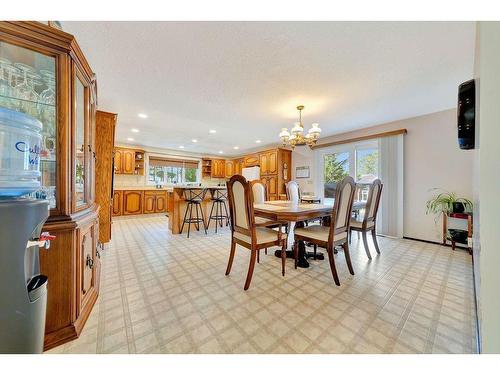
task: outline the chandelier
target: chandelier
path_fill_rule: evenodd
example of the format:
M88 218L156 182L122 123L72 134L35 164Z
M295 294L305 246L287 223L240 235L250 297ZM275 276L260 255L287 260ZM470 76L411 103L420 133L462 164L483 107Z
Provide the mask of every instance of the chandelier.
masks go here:
M315 145L321 133L321 129L318 123L312 123L308 133L304 135L304 127L302 122L301 113L304 108L303 104L296 107L299 112L299 121L294 123L294 125L290 132L289 132L287 128L282 128L279 136L284 146L291 146L292 150L296 146L300 146L307 145L312 148L313 145Z

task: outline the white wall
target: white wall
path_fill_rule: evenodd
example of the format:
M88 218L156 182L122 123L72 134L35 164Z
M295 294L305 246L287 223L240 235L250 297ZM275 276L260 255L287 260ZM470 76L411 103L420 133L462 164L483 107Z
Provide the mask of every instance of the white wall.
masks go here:
M499 217L500 203L498 196L500 189L500 79L500 22L479 22L477 27L478 35L477 39L475 68L477 83L478 102L479 106L476 111L479 115L478 123L479 129L478 169L479 181L476 182L481 204L479 220L479 235L480 243L474 242L474 254L476 265L476 279L479 286L479 313L482 353L500 353L500 253L499 249L500 239Z
M468 198L472 198L473 152L458 149L456 121L456 109L448 110L380 125L334 136L323 139L322 143L335 141L397 129L406 128L409 132L405 135L404 148L404 236L419 239L433 241L441 241L442 226L440 220L436 223L433 216L426 215L425 210L426 201L433 195L429 190L436 187L451 191ZM304 147L292 152L293 166L310 165L312 173L314 169L313 152ZM297 180L304 190L318 191L320 187L315 185L313 177L310 181Z

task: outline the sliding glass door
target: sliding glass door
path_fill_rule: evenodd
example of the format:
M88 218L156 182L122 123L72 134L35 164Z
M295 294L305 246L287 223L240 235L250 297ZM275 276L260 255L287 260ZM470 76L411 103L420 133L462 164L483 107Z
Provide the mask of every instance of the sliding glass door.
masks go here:
M333 203L336 186L345 176L351 176L359 185L355 199L358 200L366 200L368 192L368 185L379 176L379 153L377 141L340 145L325 149L320 149L317 154L319 170L317 174L319 178L320 194L326 203Z

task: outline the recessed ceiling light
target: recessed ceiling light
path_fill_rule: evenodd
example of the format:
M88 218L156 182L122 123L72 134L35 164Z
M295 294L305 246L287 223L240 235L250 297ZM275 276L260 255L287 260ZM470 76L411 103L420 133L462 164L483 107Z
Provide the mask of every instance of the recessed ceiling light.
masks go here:
M258 143L261 143L261 140L257 140L254 142Z
M233 149L238 150L239 148L239 146L234 146Z
M134 141L134 138L129 137L128 136L127 141Z
M199 141L196 139L192 139L192 140L193 143L197 143Z
M148 115L144 113L138 113L138 117L143 118L143 119L148 118Z
M182 146L179 146L180 149L184 149L184 146L180 145Z
M212 129L210 130L209 131L210 134L215 134L216 132L216 130Z
M223 151L222 150L217 153L222 154L223 154Z
M139 133L139 129L133 128L130 130L135 133Z

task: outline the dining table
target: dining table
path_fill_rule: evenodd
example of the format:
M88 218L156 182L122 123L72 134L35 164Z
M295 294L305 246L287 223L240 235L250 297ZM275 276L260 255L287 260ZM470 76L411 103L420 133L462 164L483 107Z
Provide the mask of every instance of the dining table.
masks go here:
M304 227L304 222L308 220L319 218L323 218L322 225L329 225L333 210L334 201L330 204L312 203L296 203L286 200L276 200L274 201L266 201L262 203L254 203L254 215L268 219L272 221L289 222L295 222L295 228ZM313 256L313 252L307 252L304 241L298 241L298 259L297 266L301 268L308 268L309 266L307 259ZM358 211L366 207L366 201L354 201L352 211ZM291 249L286 252L288 258L293 258L293 250ZM289 231L288 236L293 238L293 228L289 224ZM324 259L323 254L316 254L317 259ZM281 257L281 251L279 250L274 255Z

